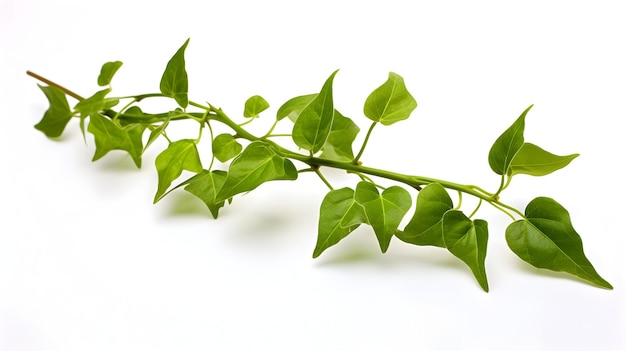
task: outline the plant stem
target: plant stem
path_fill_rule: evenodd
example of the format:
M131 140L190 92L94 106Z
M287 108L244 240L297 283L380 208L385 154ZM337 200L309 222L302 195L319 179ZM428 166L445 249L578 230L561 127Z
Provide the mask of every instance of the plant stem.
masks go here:
M27 71L26 74L40 81L56 88L64 92L65 94L70 96L79 101L81 101L85 99L83 97L64 87L41 76L31 71Z
M363 143L357 155L353 161L354 164L358 164L359 161L362 155L363 154L369 139L375 126L376 126L377 122L373 122L368 130Z

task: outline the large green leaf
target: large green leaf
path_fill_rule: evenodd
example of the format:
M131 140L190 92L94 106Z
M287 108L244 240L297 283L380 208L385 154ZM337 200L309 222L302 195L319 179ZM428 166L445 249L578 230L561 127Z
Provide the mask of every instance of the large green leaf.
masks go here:
M360 224L366 222L365 215L362 207L355 201L355 191L347 187L330 191L323 200L320 209L320 214L318 224L318 236L316 246L313 253L313 258L320 256L323 251L336 244L357 228Z
M452 200L443 186L437 183L432 183L423 188L419 193L417 197L414 215L407 225L404 230L396 233L397 237L405 242L417 245L428 245L440 247L445 247L443 236L443 232L442 221L445 213L453 209L453 205Z
M281 120L288 116L294 123L296 121L302 110L314 100L318 95L317 93L312 94L295 97L291 99L286 102L278 109L277 114L277 120Z
M122 65L122 61L114 61L112 62L107 62L102 66L100 74L97 81L99 86L106 86L110 84L113 77Z
M531 104L520 116L495 142L492 146L489 153L488 159L490 166L494 172L500 175L504 175L508 173L509 167L514 157L517 153L524 143L524 138L525 118L528 112L532 108Z
M158 188L154 198L155 203L161 199L173 181L181 175L183 170L187 170L192 172L199 173L203 171L202 165L200 160L195 141L190 139L182 139L169 144L168 148L161 152L155 159L155 164L158 174Z
M237 194L253 190L260 185L265 182L273 180L295 180L297 177L297 171L292 162L288 159L278 155L264 142L257 141L251 143L234 159L230 165L226 179L216 198L220 201L230 198Z
M188 104L188 78L186 70L184 53L189 42L189 38L184 44L183 44L169 61L163 74L160 84L161 93L166 96L174 98L181 108L186 108Z
M511 223L506 230L506 240L511 250L523 260L538 268L544 268L555 271L562 271L572 274L600 287L612 289L612 285L599 275L584 254L582 240L572 225L568 211L553 199L544 197L538 197L531 201L526 207L524 219Z
M334 71L326 81L320 92L300 113L293 127L292 137L296 145L301 148L316 153L323 147L331 130L334 118L334 108L332 92L332 84L337 71Z
M215 137L212 143L213 154L214 154L216 158L222 162L226 162L239 154L242 150L242 145L238 143L234 137L229 134L225 133L219 135Z
M342 115L336 110L335 111L334 121L327 140L322 149L322 153L321 157L341 161L350 161L354 159L352 145L360 129L351 119Z
M71 119L73 114L69 107L69 105L65 93L59 89L53 86L39 86L47 98L49 103L49 107L44 114L43 118L34 126L38 130L39 130L49 137L57 137L62 134L66 126Z
M389 125L408 118L412 112L417 106L417 102L407 90L403 78L396 73L390 72L388 80L370 94L366 100L364 106L364 115L373 121L382 123L384 125Z
M268 102L262 97L258 95L256 95L249 98L245 103L243 115L249 118L258 117L259 114L264 111L270 106Z
M372 226L378 240L382 253L386 252L389 246L391 239L398 228L402 219L411 207L412 200L410 195L404 188L397 186L389 187L379 194L378 190L375 185L369 182L362 181L357 184L355 195L355 201L363 207L366 223Z
M563 156L555 155L531 143L524 143L522 146L513 158L509 166L509 174L512 176L516 174L526 174L536 176L541 176L549 174L566 166L574 159L580 155L578 154L574 154Z
M129 125L122 127L111 120L97 113L95 113L90 116L88 131L94 135L96 149L92 161L96 161L112 150L122 150L129 153L137 167L141 168L141 157L143 149L142 138L145 126L137 124Z
M485 291L489 290L485 267L485 261L488 238L488 229L487 222L483 220L477 220L473 221L466 216L460 211L456 210L452 210L445 213L443 220L443 237L445 245L449 252L463 261L469 266L480 285Z
M216 195L226 180L227 174L225 171L216 170L212 171L205 170L195 175L187 181L184 189L202 200L206 205L214 218L218 218L219 211L225 204L225 200L218 200Z

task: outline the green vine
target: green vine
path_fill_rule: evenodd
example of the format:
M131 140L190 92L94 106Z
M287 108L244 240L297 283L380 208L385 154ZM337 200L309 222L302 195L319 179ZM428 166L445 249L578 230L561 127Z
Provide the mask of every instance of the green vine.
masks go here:
M78 118L81 131L92 133L95 143L94 162L112 150L125 150L140 168L143 153L156 139L164 138L169 145L154 159L158 175L158 187L154 197L155 203L174 190L182 188L202 200L216 219L221 209L238 195L253 190L267 181L296 180L301 172L314 172L329 189L320 207L317 243L312 256L317 257L363 224L372 227L382 252L386 252L393 237L410 244L443 247L468 266L483 289L489 291L485 264L488 236L487 221L474 218L484 201L513 220L505 232L506 242L516 255L535 267L570 273L602 288L612 289L611 285L598 274L583 252L582 241L572 226L568 211L552 198L540 197L531 200L523 212L501 201L501 195L516 174L543 176L567 166L578 154L558 156L524 140L525 118L532 106L526 109L507 130L496 139L488 155L490 168L502 178L494 194L474 185L468 185L422 176L404 174L363 165L360 160L376 125L388 126L409 118L417 103L406 87L402 77L394 73L366 98L363 112L372 123L356 156L352 146L360 129L350 118L344 116L335 108L333 100L333 81L337 71L332 73L318 92L289 99L278 109L275 122L264 136L257 136L244 129L271 105L259 95L252 96L244 104L243 122L237 122L218 107L189 100L187 75L184 55L189 39L167 63L160 85L161 92L110 98L112 78L123 63L119 61L104 63L97 81L103 89L86 98L58 84L31 72L26 73L48 85L40 87L51 105L35 128L52 138L60 136L71 119ZM197 136L190 139L171 140L166 131L171 122L193 119L199 126ZM339 169L358 176L359 180L354 187L334 188L323 172L324 168ZM162 113L145 113L140 106L141 101L154 98L174 99L179 108ZM212 153L211 164L206 169L201 163L198 146L208 127ZM463 195L475 197L479 201L467 217L461 209ZM292 134L272 134L275 127L286 118L293 122ZM298 151L283 146L272 139L290 136ZM394 181L399 185L385 187L375 182L376 177ZM213 134L217 123L230 129L229 133ZM407 224L400 229L402 220L412 207L414 212ZM193 176L174 185L184 171L192 172ZM456 207L449 194L450 190L459 194ZM68 96L78 101L72 109L68 102ZM112 110L122 101L126 102L120 110ZM416 193L414 205L413 197L406 186Z

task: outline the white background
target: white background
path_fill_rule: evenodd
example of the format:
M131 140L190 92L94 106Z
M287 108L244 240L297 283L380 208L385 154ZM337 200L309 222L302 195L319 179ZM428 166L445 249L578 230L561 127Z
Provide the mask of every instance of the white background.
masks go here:
M626 116L626 13L619 1L375 1L114 1L4 0L0 4L0 95L2 112L0 134L0 350L625 350L626 345L623 202L625 198L623 120ZM494 191L499 180L486 163L489 147L528 105L536 104L527 117L526 139L558 154L581 153L569 167L545 178L518 176L502 198L521 209L535 196L552 196L569 210L588 257L601 275L614 285L615 291L599 289L577 279L532 268L509 251L502 236L510 219L484 204L478 215L491 223L487 267L491 291L484 294L465 265L442 249L409 246L394 239L387 255L380 254L373 233L365 226L315 260L310 258L316 239L317 211L327 188L310 173L295 182L271 183L238 198L213 221L201 203L180 191L156 205L150 204L157 182L153 161L162 143L147 151L142 169L135 169L130 158L116 151L91 164L94 147L90 134L85 145L74 120L60 140L50 140L33 128L48 107L44 96L24 71L31 69L84 95L95 93L100 64L116 59L125 62L112 84L116 95L155 92L167 60L189 36L187 59L191 99L220 106L233 117L240 116L245 98L261 93L272 106L252 128L267 129L277 108L290 97L316 92L332 70L341 69L335 80L335 106L366 129L369 124L362 114L363 100L394 71L402 76L420 105L409 120L375 131L363 161L370 166L479 185ZM352 184L354 177L337 172L327 172L334 185ZM196 137L194 126L179 127L180 137ZM467 196L464 202L470 212L476 202Z

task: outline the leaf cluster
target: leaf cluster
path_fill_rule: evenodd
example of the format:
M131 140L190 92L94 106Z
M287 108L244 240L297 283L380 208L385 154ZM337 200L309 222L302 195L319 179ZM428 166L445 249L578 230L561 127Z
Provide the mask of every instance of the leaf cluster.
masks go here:
M91 133L95 144L94 162L116 149L128 153L137 167L141 167L143 154L157 139L164 139L168 145L153 161L159 178L154 198L155 203L178 187L192 194L205 204L214 218L218 217L220 210L241 194L252 191L266 182L297 179L303 172L315 173L329 189L320 206L317 242L312 254L314 258L336 245L361 225L370 226L384 254L394 238L411 245L441 247L465 263L483 289L489 289L485 264L489 234L488 221L475 218L483 202L495 207L513 220L504 233L509 248L522 260L538 268L569 273L599 287L611 289L611 285L598 274L584 253L581 239L572 225L568 211L553 198L538 197L530 201L523 212L501 201L501 194L517 175L544 176L566 167L579 154L556 155L524 140L525 119L532 106L527 108L494 142L488 154L488 163L494 173L500 176L500 184L493 193L479 187L415 175L409 175L362 165L361 159L376 126L393 126L409 118L417 105L401 76L391 71L386 81L372 91L363 102L363 115L371 123L361 145L355 150L354 144L361 129L353 120L339 112L333 98L334 72L323 82L320 89L288 100L277 109L273 127L263 136L253 135L244 128L267 111L271 105L259 94L248 98L243 107L242 122L237 122L215 105L198 103L189 99L185 54L188 39L165 65L158 92L124 97L110 97L112 80L122 64L119 60L103 64L97 83L102 89L85 99L54 82L41 87L50 105L35 128L52 138L60 136L72 118L78 119L81 131ZM178 140L172 140L167 133L168 126L179 119L198 122L197 134ZM334 188L322 172L326 168L341 169L356 177L354 187ZM174 109L160 113L148 113L141 110L140 103L149 98L170 99L177 105ZM294 147L288 148L275 141L286 135L272 134L275 126L287 120L292 123L290 138ZM462 207L463 195L478 198L478 205L468 211ZM211 154L210 164L204 165L199 153L208 149ZM387 187L380 185L375 179L386 179L398 184ZM225 126L228 132L213 135L215 125ZM68 95L78 100L71 108L67 99ZM455 204L449 193L457 193L460 200ZM208 134L211 143L201 144L202 138ZM122 108L112 110L122 102Z

